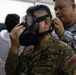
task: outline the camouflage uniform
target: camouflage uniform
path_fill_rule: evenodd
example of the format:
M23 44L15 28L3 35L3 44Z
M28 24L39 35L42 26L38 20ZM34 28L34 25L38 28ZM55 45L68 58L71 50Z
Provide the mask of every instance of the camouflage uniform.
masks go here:
M42 46L38 46L36 47L32 50L30 50L27 46L26 51L24 48L24 50L21 54L20 56L12 54L12 52L10 52L6 62L6 67L5 67L7 75L76 75L76 68L75 70L76 64L76 55L74 53L73 49L67 44L63 42L58 40L58 39L51 38Z

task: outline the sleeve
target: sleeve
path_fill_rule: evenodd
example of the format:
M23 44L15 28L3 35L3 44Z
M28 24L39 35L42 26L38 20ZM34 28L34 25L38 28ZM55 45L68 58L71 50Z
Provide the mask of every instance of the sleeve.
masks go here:
M65 42L67 43L76 50L76 35L72 33L69 31L65 31L63 35L60 39Z
M76 68L76 55L73 55L70 59L66 61L65 65L64 65L67 70L69 75L76 75L74 72L75 72Z
M18 55L14 54L10 51L8 57L6 61L5 66L6 75L18 75L18 67L19 59Z
M67 46L64 52L63 59L62 64L63 62L63 66L62 67L64 71L68 73L68 75L76 75L76 54L75 54L73 49L69 46L67 44L68 48Z

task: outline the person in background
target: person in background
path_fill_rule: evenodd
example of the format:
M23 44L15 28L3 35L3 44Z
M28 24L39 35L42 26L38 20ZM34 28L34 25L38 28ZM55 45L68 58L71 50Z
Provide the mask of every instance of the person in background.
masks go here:
M76 8L75 1L73 0L54 0L55 4L54 10L55 8L56 17L53 21L53 26L57 35L60 37L58 38L65 42L69 44L70 46L74 48L74 49L76 53Z
M0 33L0 75L6 75L5 70L5 64L9 51L10 46L11 48L11 42L9 36L9 34L14 27L20 22L20 16L16 14L7 14L6 18L5 19L5 23L6 29L3 29ZM20 47L20 49L21 49L21 48Z
M76 75L76 56L72 47L66 43L65 43L58 39L56 39L52 37L50 32L52 32L51 26L52 20L51 12L49 8L45 5L38 5L31 7L30 12L28 7L27 12L29 11L29 13L27 13L26 18L26 22L27 26L26 27L22 25L18 25L14 27L10 33L11 45L8 57L6 61L5 67L6 73L8 75ZM19 56L18 53L19 51L18 50L21 44L26 46L21 54ZM30 45L34 45L34 46L33 50L30 50L29 47Z
M6 29L6 27L4 23L0 23L0 32L5 29Z

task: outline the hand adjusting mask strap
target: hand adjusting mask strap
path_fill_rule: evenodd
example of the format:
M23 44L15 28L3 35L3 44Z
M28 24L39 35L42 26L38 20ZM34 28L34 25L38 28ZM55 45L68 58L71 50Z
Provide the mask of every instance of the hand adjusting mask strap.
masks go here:
M39 22L45 19L45 18L51 16L49 14L43 15L45 16L37 17L35 15L31 14L27 14L26 17L26 22L24 26L26 27L26 28L22 34L21 35L19 39L21 45L26 46L33 45L37 45L38 41L38 38L43 36L52 31L53 30L49 30L47 31L42 33L38 33L39 29Z

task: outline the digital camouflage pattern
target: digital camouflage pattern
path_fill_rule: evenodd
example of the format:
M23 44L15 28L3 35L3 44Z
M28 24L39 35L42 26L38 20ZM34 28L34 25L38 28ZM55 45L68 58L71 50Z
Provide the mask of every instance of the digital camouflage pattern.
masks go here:
M76 55L74 53L73 49L67 44L57 39L51 38L42 46L38 46L36 47L32 50L30 50L28 46L25 51L25 48L24 50L18 58L18 55L11 54L13 53L11 52L10 52L6 62L6 71L7 75L76 75L76 68L75 70L76 64Z

